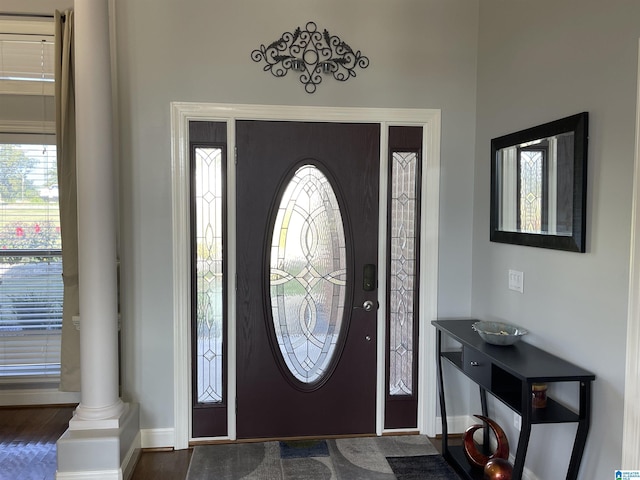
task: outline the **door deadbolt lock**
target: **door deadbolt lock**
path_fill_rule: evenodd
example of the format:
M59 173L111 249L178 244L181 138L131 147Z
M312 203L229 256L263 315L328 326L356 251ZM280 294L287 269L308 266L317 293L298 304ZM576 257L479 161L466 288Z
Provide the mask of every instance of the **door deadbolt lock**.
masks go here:
M366 264L363 268L363 291L373 291L377 288L376 265L374 264Z

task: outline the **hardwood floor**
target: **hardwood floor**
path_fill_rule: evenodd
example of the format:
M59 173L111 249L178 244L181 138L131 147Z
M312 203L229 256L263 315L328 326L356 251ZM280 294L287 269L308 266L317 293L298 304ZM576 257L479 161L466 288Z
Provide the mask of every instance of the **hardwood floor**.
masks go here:
M73 413L75 406L53 407L0 407L0 466L0 480L51 480L55 478L56 462L56 442L66 429Z
M0 407L0 480L54 480L56 468L56 441L66 430L76 405L67 406ZM131 480L185 480L192 452L190 449L178 451L142 451Z
M131 480L185 480L191 457L192 449L175 451L142 451Z

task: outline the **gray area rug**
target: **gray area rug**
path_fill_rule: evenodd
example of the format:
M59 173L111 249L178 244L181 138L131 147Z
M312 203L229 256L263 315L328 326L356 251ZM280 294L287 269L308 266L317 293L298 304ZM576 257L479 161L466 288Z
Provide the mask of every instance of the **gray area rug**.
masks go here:
M323 440L307 440L282 442L248 443L198 446L194 449L186 480L224 479L229 480L392 480L430 479L435 480L459 480L458 476L443 460L426 436L409 435Z

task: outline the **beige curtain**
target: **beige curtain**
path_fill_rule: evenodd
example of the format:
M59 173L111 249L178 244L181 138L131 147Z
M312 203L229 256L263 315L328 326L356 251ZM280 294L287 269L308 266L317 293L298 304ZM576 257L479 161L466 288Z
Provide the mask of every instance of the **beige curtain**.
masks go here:
M68 10L63 13L56 11L55 48L56 59L55 82L57 155L57 161L62 248L63 277L64 285L61 358L61 372L60 391L80 391L80 335L73 322L73 317L79 316L79 292L78 269L77 198L75 116L73 11Z

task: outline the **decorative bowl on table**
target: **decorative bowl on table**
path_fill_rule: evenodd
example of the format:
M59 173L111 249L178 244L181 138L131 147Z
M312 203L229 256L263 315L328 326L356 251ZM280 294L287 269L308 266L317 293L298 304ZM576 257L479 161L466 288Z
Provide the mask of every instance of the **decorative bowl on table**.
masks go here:
M512 345L521 339L521 338L529 332L525 329L516 325L501 322L487 321L479 321L472 324L472 329L477 332L482 339L489 344L503 346Z

